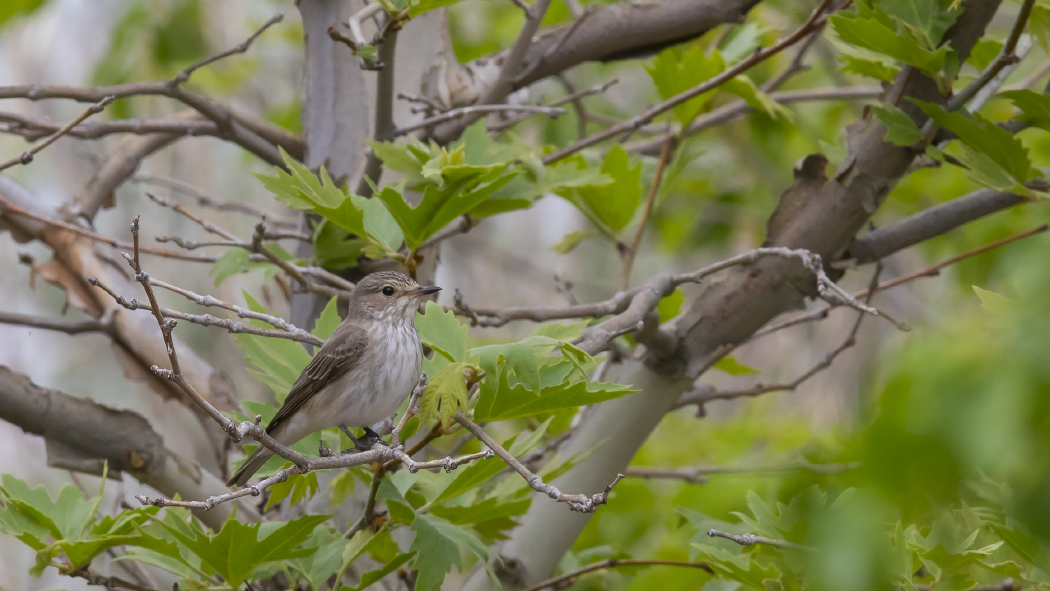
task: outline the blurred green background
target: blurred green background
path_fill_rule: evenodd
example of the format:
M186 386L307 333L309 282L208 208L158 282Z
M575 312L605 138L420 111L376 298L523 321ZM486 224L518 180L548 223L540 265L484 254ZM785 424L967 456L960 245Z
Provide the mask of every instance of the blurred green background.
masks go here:
M721 565L719 578L694 569L642 567L604 571L581 579L576 589L663 589L808 588L846 591L934 584L937 589L964 589L1013 577L1032 587L1050 584L1050 270L1047 235L1040 235L958 262L941 273L876 296L873 302L914 327L903 334L876 320L865 320L858 344L838 358L832 368L792 391L708 405L701 419L692 406L670 414L634 460L635 467L724 467L741 472L708 474L702 483L631 477L617 487L613 502L599 511L562 565L567 570L607 557L705 560ZM823 150L835 164L844 152L843 128L862 115L863 101L797 103L776 119L760 112L704 132L684 142L661 189L634 282L661 270L685 271L762 243L766 221L800 157ZM103 38L83 69L54 82L97 85L161 79L239 40L278 10L294 14L292 3L266 0L215 3L204 0L108 0L96 35ZM300 132L298 86L303 34L296 18L287 18L246 54L195 72L190 86ZM722 388L792 380L844 340L855 312L836 309L828 320L792 328L744 346L734 356L758 373L734 376L712 370L709 381ZM37 82L37 59L57 60L76 46L44 43L45 30L90 2L6 0L0 8L0 84ZM1045 204L1033 202L980 220L886 260L885 280L1046 222ZM643 68L655 58L579 66L565 78L576 89L619 78L608 93L586 99L594 132L605 118L624 119L660 98ZM510 1L462 0L449 11L456 56L463 62L510 46L521 25L522 13ZM542 276L552 267L568 269L582 302L609 296L620 280L615 245L598 236L565 256L551 251L555 236L534 256L518 252L513 260ZM898 184L873 220L878 226L977 189L958 168L943 166L917 170ZM213 168L172 164L180 179L224 192L225 197L277 209L248 173L264 169L245 155L212 147ZM843 72L833 34L827 31L806 60L810 67L790 79L784 90L877 85L878 81ZM477 228L459 250L461 267L505 265L517 236L501 233L507 221ZM782 0L763 2L749 13L747 34L767 45L805 16L812 3ZM530 142L564 145L578 137L578 116L572 110L554 121L534 117L513 131ZM705 535L708 528L787 540L811 549L747 548ZM106 118L153 117L175 109L157 98L137 98L114 103ZM66 141L33 169L13 173L31 185L53 166L86 158ZM589 230L587 221L562 202L514 219L521 227L542 223L542 216L568 216L575 228ZM1045 131L1029 130L1019 134L1038 169L1050 165L1050 142ZM201 350L240 364L237 350L191 327L189 341ZM30 298L12 256L6 256L4 298ZM1025 79L1050 58L1038 42L1006 85ZM1007 2L987 33L992 40L1006 37L1018 4ZM759 84L785 66L790 52L750 71ZM1011 103L993 98L981 112L996 122L1011 117ZM562 82L547 80L532 90L532 98L557 98L567 92ZM527 326L470 334L479 343L520 336ZM730 42L719 29L672 52ZM544 23L555 24L572 18L567 4L556 0ZM844 284L857 290L867 284L870 268L850 273ZM80 383L71 369L49 367L55 383ZM509 277L500 301L475 301L486 306L517 303ZM42 193L58 202L76 185L73 179ZM844 467L831 473L785 467L801 463ZM254 294L263 289L257 272L239 283ZM642 185L648 186L655 159L632 157L644 163ZM21 141L3 137L0 149L17 154ZM0 236L5 256L18 249L7 234ZM140 199L137 188L125 188L118 197ZM709 109L736 98L718 93ZM23 570L2 557L0 570ZM44 291L53 309L62 298ZM0 349L0 363L15 355ZM978 71L967 64L964 81Z

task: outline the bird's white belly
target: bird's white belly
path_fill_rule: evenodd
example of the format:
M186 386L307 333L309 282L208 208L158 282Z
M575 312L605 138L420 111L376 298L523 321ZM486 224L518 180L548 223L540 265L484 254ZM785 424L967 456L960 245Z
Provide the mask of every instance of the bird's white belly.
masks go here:
M378 345L369 349L357 365L326 388L324 394L331 402L322 406L337 416L325 418L325 422L332 426L340 424L363 427L370 426L392 415L409 395L418 381L421 369L422 353L414 328L410 326L391 328L391 337L372 341Z

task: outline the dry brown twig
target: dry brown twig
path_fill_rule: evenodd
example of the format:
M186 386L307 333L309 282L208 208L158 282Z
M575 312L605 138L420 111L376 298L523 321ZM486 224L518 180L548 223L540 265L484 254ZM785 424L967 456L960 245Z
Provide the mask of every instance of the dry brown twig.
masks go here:
M117 99L140 95L160 95L176 100L195 110L219 127L220 137L236 143L270 164L283 167L283 161L277 149L278 145L295 158L301 159L304 152L303 140L274 124L247 116L215 101L185 89L182 84L187 81L194 70L234 54L243 53L261 33L281 20L281 15L275 15L244 42L229 50L216 54L197 63L182 71L170 80L153 82L137 82L103 87L85 88L60 85L25 85L0 87L0 98L23 98L34 100L65 98L83 102L97 102L106 98Z
M207 314L191 314L167 308L158 308L161 316L172 321L181 320L204 326L211 326L223 328L232 334L249 334L266 337L288 339L316 346L323 344L323 340L301 329L289 330L283 329L268 329L251 327L228 318L220 318ZM117 293L111 288L96 277L91 277L87 280L90 284L103 290L119 305L129 310L148 310L153 311L151 304L141 302L133 298L127 298ZM168 288L168 284L149 277L151 285ZM269 317L274 321L264 318L258 318L272 324L276 322L285 323L276 317ZM219 307L231 309L224 305Z
M540 105L530 105L526 104L520 105L504 104L500 105L473 105L452 109L425 119L409 126L395 130L391 136L398 137L417 130L435 126L441 123L475 115L494 113L519 112L534 114L542 114L554 119L565 113L565 109L552 106Z
M792 33L766 48L757 51L721 73L690 89L652 106L641 113L623 122L591 135L552 153L542 159L545 164L549 164L591 146L624 133L632 131L651 121L657 116L689 100L721 85L759 63L804 39L815 29L823 26L827 18L825 13L832 0L822 0L805 22Z
M33 161L35 155L50 145L64 135L68 134L78 125L88 118L104 110L107 105L113 101L115 97L111 95L103 98L90 106L76 118L57 130L38 144L25 151L20 155L0 163L0 171L18 164L27 165Z

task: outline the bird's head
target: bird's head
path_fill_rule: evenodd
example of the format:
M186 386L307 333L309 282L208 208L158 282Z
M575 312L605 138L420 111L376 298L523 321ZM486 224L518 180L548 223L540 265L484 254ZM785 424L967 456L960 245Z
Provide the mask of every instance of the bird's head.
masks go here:
M419 299L427 295L440 291L441 287L431 286L421 286L407 275L393 271L383 271L369 274L358 282L350 300L349 307L351 314L363 314L381 320L411 320L419 304Z

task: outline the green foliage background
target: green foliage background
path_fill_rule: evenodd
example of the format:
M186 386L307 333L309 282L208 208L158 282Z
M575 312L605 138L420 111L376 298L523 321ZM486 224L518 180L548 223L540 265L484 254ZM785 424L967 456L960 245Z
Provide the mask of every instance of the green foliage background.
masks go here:
M560 565L565 572L602 559L624 557L706 562L716 572L659 566L610 569L580 579L574 589L834 589L967 589L1012 578L1034 588L1050 585L1050 299L1045 237L1037 237L962 261L918 291L922 307L910 320L913 332L895 336L864 364L856 393L823 392L829 400L856 394L852 415L830 426L792 408L791 392L709 408L705 419L685 408L668 416L634 460L634 467L725 466L755 470L707 476L703 483L630 478L620 483ZM416 589L433 589L453 570L461 573L489 557L531 503L547 502L492 459L446 474L396 472L381 483L378 496L392 518L377 533L363 532L348 541L321 516L251 525L232 518L220 532L208 532L179 510L136 509L96 518L97 503L68 486L55 499L7 475L0 483L0 529L37 550L36 575L48 567L73 572L109 546L127 546L130 558L175 573L186 588L229 586L280 572L314 589L353 565L361 587L401 568L417 572ZM533 118L494 140L477 124L452 146L399 142L372 146L387 168L403 173L405 181L377 188L377 199L366 200L288 160L290 174L273 169L256 176L277 201L324 217L315 234L316 262L339 268L355 265L358 256L399 258L407 263L430 236L465 213L480 219L526 209L551 192L573 205L589 223L556 247L564 256L603 261L635 229L654 163L615 146L543 167L540 156L577 138L573 111L555 120ZM756 88L790 60L788 52L660 119L682 124L739 97L755 107L757 113L684 140L669 168L650 222L651 260L676 271L762 241L762 228L799 157L822 150L837 165L845 153L843 128L861 116L862 104L840 101L779 106ZM416 320L425 343L437 352L427 365L433 383L411 433L448 421L455 409L470 409L520 457L568 429L579 407L627 394L632 387L586 379L599 362L570 344L585 324L543 326L519 341L471 329L434 306ZM966 63L937 41L958 15L957 3L934 0L860 2L834 18L812 67L790 79L785 90L877 84L907 63L960 88L994 57L1009 28L997 22ZM972 166L967 174L931 150L939 164L906 175L874 219L878 226L982 187L1032 192L1020 186L1050 164L1050 101L1045 93L1016 91L992 98L979 114L965 115L919 105L957 138L944 152ZM626 99L588 98L589 109L606 117L626 118L643 106L693 86L776 39L810 9L806 2L762 2L728 38L719 30L644 60L580 66L572 75L578 88L619 76L634 92ZM92 79L100 85L163 78L215 51L202 33L208 13L202 0L129 1ZM510 45L523 20L514 3L463 0L452 7L452 36L459 59L468 60ZM917 247L918 259L937 260L1031 228L1047 217L1038 202L978 221ZM281 400L310 357L296 342L237 336L252 373ZM215 96L233 96L266 68L256 51L196 72L191 85ZM365 469L350 469L322 491L313 473L274 487L270 504L330 494L337 503L374 477ZM1020 80L1047 58L1048 5L1038 3L1032 18L1035 48L1013 77ZM710 528L787 540L793 547L742 546L705 535ZM911 144L922 135L898 109L874 110L901 143ZM233 251L214 268L216 284L255 267L242 251ZM268 43L267 51L301 52L298 24L286 23ZM298 131L297 103L266 104L270 120ZM14 28L39 3L15 3L0 10L0 25ZM155 107L151 100L133 99L114 105L112 117L142 116ZM1033 126L1013 136L994 126L1019 111ZM541 473L547 479L586 459L555 457ZM584 279L612 287L619 275L595 264ZM339 321L331 304L314 332L323 336ZM566 3L555 2L544 24L570 20ZM275 412L270 404L246 403L243 419ZM845 465L845 471L767 468L785 465ZM480 381L479 395L468 400L464 372ZM407 189L423 195L422 205L410 207L401 195ZM681 295L661 308L662 319L675 316ZM295 447L311 453L319 441L312 437ZM436 442L440 453L450 450L454 437ZM725 364L734 375L747 366ZM262 306L245 291L249 306Z

